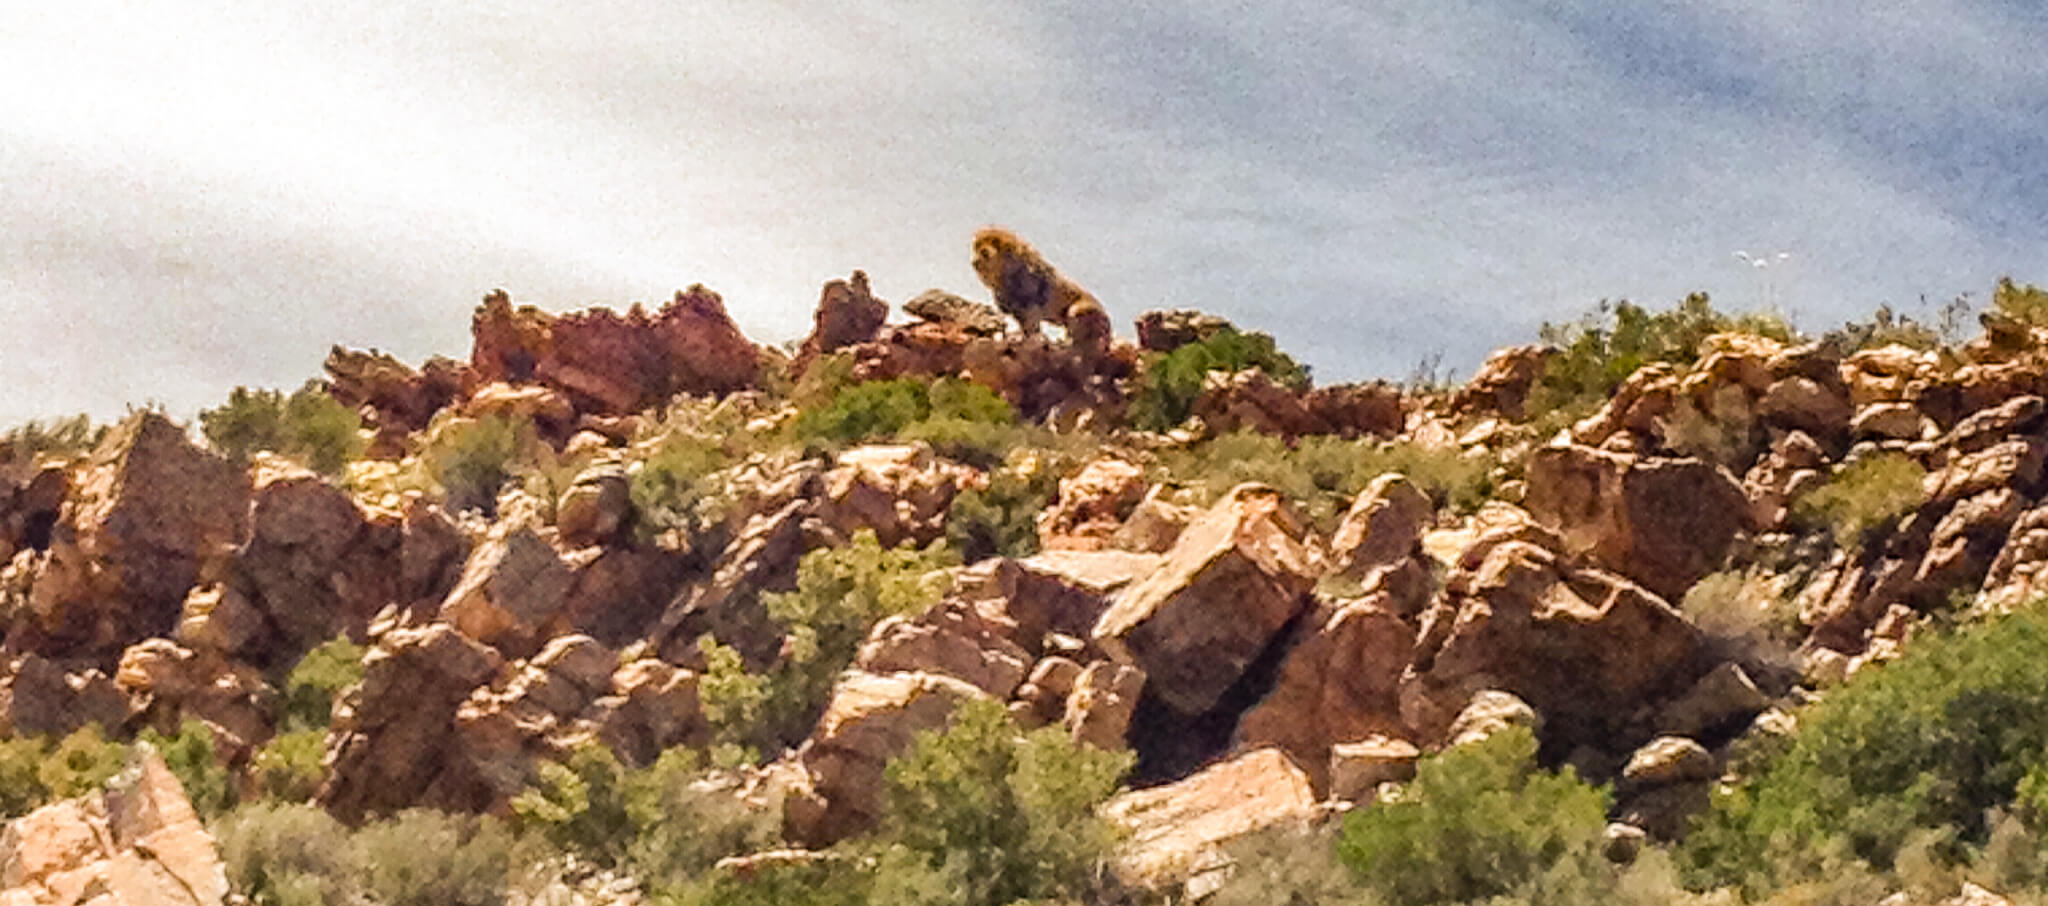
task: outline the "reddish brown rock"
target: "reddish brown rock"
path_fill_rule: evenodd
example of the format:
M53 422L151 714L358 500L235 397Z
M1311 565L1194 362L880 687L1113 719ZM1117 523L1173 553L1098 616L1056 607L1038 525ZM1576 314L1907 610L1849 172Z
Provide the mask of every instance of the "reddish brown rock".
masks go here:
M1322 386L1311 389L1303 396L1303 404L1321 428L1316 433L1350 438L1365 437L1391 438L1401 433L1406 423L1408 402L1397 385L1376 381Z
M632 518L631 488L625 470L616 464L604 463L586 469L577 475L556 505L556 530L562 542L572 547L599 545L618 540Z
M1006 699L1024 680L1033 656L1017 643L1018 627L999 615L987 613L965 601L956 599L943 602L913 617L893 616L876 623L858 652L854 667L873 674L922 673L947 676L966 682L994 698Z
M1148 311L1142 314L1135 324L1140 347L1151 352L1170 352L1179 347L1206 340L1226 330L1235 330L1234 326L1226 319L1190 309Z
M1519 695L1568 734L1593 732L1657 696L1682 690L1697 673L1692 661L1701 644L1700 634L1676 610L1650 592L1619 577L1601 571L1572 568L1551 551L1513 541L1493 548L1475 571L1453 577L1444 600L1426 615L1412 668L1403 680L1403 715L1424 742L1443 732L1451 713L1481 688L1496 688Z
M660 754L673 746L708 742L709 732L699 697L699 679L695 673L648 657L623 665L611 677L611 701L598 699L599 737L628 764L641 765L651 764Z
M1336 744L1332 749L1328 770L1330 778L1329 793L1332 799L1370 805L1378 787L1384 783L1409 781L1415 776L1421 750L1405 740L1383 736L1373 736L1359 741Z
M461 579L441 607L440 617L466 636L492 646L514 657L533 653L538 646L544 630L565 606L575 577L553 548L530 528L502 523L472 554Z
M974 334L993 337L1003 333L1008 323L1001 312L992 305L972 301L942 290L930 289L903 304L903 310L913 317L929 322L959 326Z
M526 305L516 309L502 291L488 296L472 318L472 366L482 381L539 382L568 393L582 411L621 415L639 411L679 393L725 393L752 386L759 377L760 354L732 322L718 294L694 285L651 314L636 304L622 315L604 307L555 316Z
M1067 700L1063 722L1075 742L1106 750L1127 748L1127 735L1145 683L1144 672L1128 665L1098 660L1073 679L1071 692Z
M2009 611L2048 591L2048 506L2037 506L2021 515L2012 526L1983 583L1979 607L1995 612Z
M56 524L71 484L70 470L60 465L8 464L4 453L0 453L0 564L11 560L19 550L43 550L48 547L52 530Z
M823 475L823 489L816 513L820 521L840 538L848 538L861 529L873 530L882 546L894 547L906 541L923 546L943 535L945 519L954 496L974 475L968 468L937 459L926 444L902 445L873 445L849 449L838 456L835 467Z
M1419 550L1422 534L1434 518L1435 508L1426 494L1404 476L1397 473L1388 473L1377 478L1360 493L1345 515L1330 543L1331 558L1338 573L1359 578L1379 569L1396 565Z
M1575 446L1551 446L1532 452L1526 467L1529 488L1524 504L1536 519L1560 533L1567 551L1592 557L1596 562L1664 596L1679 597L1698 579L1718 568L1736 534L1748 523L1750 504L1740 485L1722 469L1698 460L1641 458Z
M1056 499L1036 518L1041 550L1099 550L1105 547L1149 489L1141 467L1119 458L1105 457L1092 460L1074 475L1060 479Z
M217 755L225 762L236 762L272 736L272 717L278 709L277 695L254 667L229 661L217 654L195 652L163 639L150 639L129 648L123 655L114 681L129 698L129 706L145 723L168 735L175 734L187 719L202 721L213 734Z
M1303 768L1319 791L1328 789L1332 745L1379 735L1405 737L1410 734L1401 716L1399 694L1402 675L1414 654L1416 629L1386 609L1375 598L1319 609L1316 622L1304 625L1300 640L1288 651L1273 690L1241 718L1236 731L1236 748L1278 747Z
M460 634L451 626L440 623L394 629L381 636L365 657L363 681L344 695L330 729L326 762L328 770L316 800L344 822L358 823L366 816L419 806L466 812L482 811L492 800L492 792L463 753L454 730L457 709L477 687L488 684L499 673L504 661L493 649Z
M428 361L423 369L416 370L384 352L350 350L334 345L323 365L329 377L327 391L336 401L367 416L369 425L408 433L425 429L435 414L452 403L472 379L465 365L439 356Z
M1277 749L1263 749L1240 755L1174 783L1118 795L1102 806L1101 814L1127 832L1110 866L1120 882L1144 889L1163 890L1184 886L1196 893L1212 890L1231 866L1224 849L1234 840L1272 827L1306 827L1316 814L1316 797L1305 774Z
M1458 412L1496 413L1512 421L1520 421L1526 417L1526 402L1528 395L1550 360L1557 352L1555 348L1539 345L1528 345L1498 349L1491 353L1474 376L1453 400L1453 410Z
M874 339L886 320L888 313L888 303L873 297L866 273L856 270L848 280L834 280L825 284L814 317L814 328L802 345L792 366L792 373L800 374L821 355Z
M977 688L949 677L910 673L884 675L850 672L841 677L825 713L799 756L822 807L812 810L794 808L786 815L785 836L810 846L825 846L874 826L881 816L884 767L889 759L907 750L919 731L942 728L958 703L983 697Z
M159 414L144 410L112 430L88 460L51 531L48 549L35 556L25 605L14 610L5 633L5 650L96 658L109 667L122 648L146 637L170 635L178 621L182 602L208 560L222 556L246 532L249 491L246 475L222 458L193 446L184 431Z
M154 751L143 748L131 756L130 767L110 782L104 792L51 804L9 823L0 839L0 902L12 906L71 906L221 906L230 893L215 841L201 824L176 777Z
M664 659L676 663L695 663L698 640L706 635L737 650L751 667L758 669L772 662L781 650L782 632L759 603L762 593L789 590L795 586L796 570L805 548L804 520L812 504L807 499L794 499L771 513L752 517L734 542L722 552L708 579L681 589L666 607L650 635Z
M7 668L6 676L0 679L0 737L43 735L61 738L89 724L97 724L110 734L125 726L129 713L128 701L111 679L96 667L68 674L62 665L31 653L15 659Z
M1158 570L1125 590L1094 627L1093 640L1117 660L1143 668L1158 699L1185 715L1206 712L1301 609L1319 570L1312 550L1305 543L1307 528L1273 488L1244 484L1224 497L1183 534Z

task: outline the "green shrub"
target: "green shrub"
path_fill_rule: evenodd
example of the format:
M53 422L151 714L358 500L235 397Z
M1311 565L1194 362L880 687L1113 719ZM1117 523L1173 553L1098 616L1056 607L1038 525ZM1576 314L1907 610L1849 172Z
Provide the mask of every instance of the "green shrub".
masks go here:
M360 860L350 831L325 811L312 805L260 802L242 806L212 825L231 887L259 906L321 906L348 902L353 893Z
M993 556L1026 557L1037 552L1039 542L1035 520L1056 495L1062 469L1055 467L1056 459L1039 450L1021 449L1009 453L1002 465L988 472L986 485L961 489L950 505L946 522L947 541L966 562L977 562Z
M1280 488L1322 532L1332 531L1357 494L1376 478L1388 472L1401 472L1440 505L1460 512L1474 510L1491 495L1494 463L1488 458L1469 456L1454 448L1430 448L1410 443L1308 436L1291 445L1282 438L1251 432L1239 432L1218 437L1186 449L1165 451L1160 457L1165 479L1196 487L1204 501L1216 499L1241 482L1258 481Z
M1225 329L1203 340L1148 357L1132 391L1130 411L1133 425L1143 430L1168 431L1186 422L1210 372L1232 373L1257 368L1277 383L1293 389L1305 389L1309 383L1309 370L1278 349L1271 335Z
M1107 856L1116 839L1112 827L1093 810L1114 791L1133 760L1128 752L1106 752L1075 743L1057 726L1023 734L998 701L978 700L960 704L944 731L922 731L909 751L887 765L883 837L891 848L876 876L876 902L935 902L995 906L1026 900L1079 897L1088 889L1095 867Z
M81 456L91 452L105 435L107 428L93 423L89 415L80 414L67 418L60 418L47 421L31 420L16 426L0 435L0 460L11 459L18 462L31 463L44 456L63 458Z
M651 453L632 471L629 484L632 503L642 529L651 534L672 531L694 534L716 515L707 511L718 486L713 477L731 463L731 458L714 437L679 431L666 434L655 445Z
M705 785L699 757L687 748L671 749L650 766L637 770L625 768L601 745L577 749L567 764L543 764L539 782L511 803L522 824L537 830L556 846L599 864L626 870L651 892L685 890L723 857L770 848L778 841L779 815L769 809L751 810L731 791Z
M805 555L799 565L796 591L763 595L763 604L769 616L784 627L789 637L788 654L764 675L754 678L741 672L736 657L718 657L699 688L718 741L773 752L806 736L825 703L835 679L850 663L872 624L890 615L917 613L937 602L949 588L951 578L942 570L958 564L958 558L940 541L922 551L908 544L894 549L883 548L872 531L862 530L844 547L815 550Z
M127 757L126 746L107 740L98 725L88 725L59 740L44 736L24 736L0 741L0 818L16 817L54 801L76 797L98 790L124 767Z
M1561 350L1549 362L1530 395L1527 410L1545 435L1578 419L1600 406L1620 383L1643 365L1660 362L1683 366L1696 362L1703 339L1719 332L1745 332L1788 342L1795 336L1789 326L1777 315L1756 313L1731 316L1715 310L1706 294L1695 292L1669 311L1654 312L1627 301L1601 302L1592 313L1576 321L1556 324L1546 322L1539 331L1542 341Z
M428 474L443 490L447 507L452 511L476 509L495 516L496 498L501 487L514 476L514 467L536 442L530 421L502 416L491 416L480 420L454 419L442 424L432 433L421 458Z
M1697 887L1739 883L1753 893L1823 876L1839 867L1830 854L1888 871L1910 838L1932 831L1954 842L1937 847L1937 856L1953 861L1989 838L1991 808L2016 808L2021 818L2040 821L2034 805L2048 775L2048 617L2035 607L1945 636L1920 637L1899 661L1865 672L1803 713L1800 730L1784 754L1760 766L1737 788L1716 798L1713 809L1698 823L1682 851L1690 882Z
M347 689L361 682L364 670L362 661L367 650L344 635L330 640L308 651L292 669L284 683L282 728L289 730L324 729L329 725L332 705Z
M2010 276L2001 278L1994 290L1991 307L1999 313L2030 326L2048 326L2048 292L2031 284L2018 284Z
M324 777L324 761L327 731L322 728L280 732L254 753L250 767L251 782L258 795L268 800L290 802L304 802L314 798Z
M1354 811L1347 817L1339 842L1338 853L1365 884L1389 902L1422 906L1510 894L1563 866L1597 865L1609 798L1605 790L1582 784L1569 767L1556 775L1536 768L1536 739L1526 728L1512 728L1479 743L1457 747L1421 761L1417 777L1398 801Z
M494 819L413 809L350 830L314 806L262 802L240 807L213 824L230 884L260 906L310 906L314 904L369 903L378 906L497 906L506 902L515 879L532 859L504 824Z
M236 460L246 460L259 451L271 451L295 460L324 475L341 475L349 461L360 457L365 446L359 434L361 423L357 413L332 398L318 381L310 381L288 396L275 390L235 387L225 405L200 412L201 432L215 449Z
M711 873L679 888L655 891L651 901L660 906L872 906L886 901L870 898L873 869L864 863L849 859L830 859L810 863L774 864L762 868L743 878L725 872Z
M1922 481L1927 473L1915 460L1902 454L1887 453L1863 458L1837 470L1825 485L1808 492L1793 502L1793 517L1807 526L1828 526L1839 543L1846 546L1857 543L1871 530L1887 525L1917 508L1923 501Z
M1015 411L989 388L956 378L940 378L929 383L916 377L858 383L839 390L826 402L803 409L791 426L797 440L810 446L830 448L849 444L902 438L916 424L920 432L941 439L971 439L972 425L1000 426L1015 424Z

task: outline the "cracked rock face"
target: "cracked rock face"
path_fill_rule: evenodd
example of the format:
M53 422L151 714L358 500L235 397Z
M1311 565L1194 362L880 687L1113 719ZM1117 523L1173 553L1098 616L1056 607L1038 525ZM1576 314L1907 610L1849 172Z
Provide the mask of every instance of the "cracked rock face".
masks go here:
M129 767L101 793L51 804L13 821L0 836L0 904L11 906L53 906L88 902L92 906L217 906L227 899L228 885L214 839L201 824L176 777L153 750L139 748Z

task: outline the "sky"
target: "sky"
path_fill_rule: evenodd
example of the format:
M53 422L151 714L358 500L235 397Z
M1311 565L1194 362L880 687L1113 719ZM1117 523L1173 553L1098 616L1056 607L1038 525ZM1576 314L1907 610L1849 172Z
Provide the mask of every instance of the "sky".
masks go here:
M0 27L0 425L84 410L104 419L146 402L189 416L239 385L291 387L317 375L330 344L381 348L409 361L468 353L468 313L494 287L549 310L663 301L694 282L712 287L757 342L804 336L822 283L864 268L880 296L899 303L932 286L985 298L968 264L972 231L990 223L1014 228L1109 307L1124 334L1146 309L1195 306L1272 333L1323 381L1406 377L1431 356L1462 376L1493 347L1532 340L1540 323L1578 317L1603 298L1662 305L1704 290L1726 309L1777 307L1811 330L1865 316L1882 302L1921 315L1962 292L1982 301L2000 275L2048 283L2048 6L2029 0L1850 2L1415 0L1232 3L740 0L428 3L417 0L70 0L9 10ZM1734 258L1738 249L1779 262L1759 271Z

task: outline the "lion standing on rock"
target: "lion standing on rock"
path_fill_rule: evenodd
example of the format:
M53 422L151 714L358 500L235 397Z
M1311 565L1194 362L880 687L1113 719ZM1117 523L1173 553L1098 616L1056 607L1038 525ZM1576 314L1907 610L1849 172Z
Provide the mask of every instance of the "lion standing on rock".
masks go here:
M1092 295L1057 272L1035 249L1011 231L991 226L976 232L973 245L973 268L992 293L997 307L1017 320L1024 333L1037 334L1041 323L1047 320L1072 330L1075 323L1085 324L1084 331L1090 333L1108 318Z

